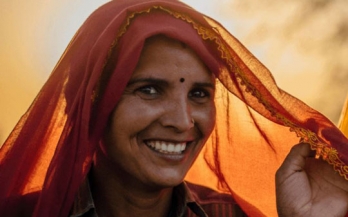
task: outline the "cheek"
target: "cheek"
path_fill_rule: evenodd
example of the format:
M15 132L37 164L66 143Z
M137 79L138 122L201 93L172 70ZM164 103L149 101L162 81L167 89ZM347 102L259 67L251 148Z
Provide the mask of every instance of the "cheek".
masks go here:
M156 121L161 114L164 106L154 106L150 104L143 103L135 98L131 100L125 100L119 103L119 104L113 113L112 117L112 122L110 125L110 129L113 133L119 137L129 137L133 136L140 131L144 129L148 126L153 122Z
M210 135L214 128L216 123L216 113L215 104L211 103L213 104L208 108L202 111L201 111L200 115L201 123L201 129L204 134L204 135L206 138Z

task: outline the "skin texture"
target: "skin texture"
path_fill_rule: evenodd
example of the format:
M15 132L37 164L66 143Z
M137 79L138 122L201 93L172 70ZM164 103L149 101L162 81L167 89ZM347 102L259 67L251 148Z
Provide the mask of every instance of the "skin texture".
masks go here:
M333 170L332 166L322 160L318 160L314 159L314 153L310 149L309 145L304 143L294 146L277 172L276 177L277 209L280 217L296 216L297 217L344 217L348 210L348 182Z
M102 216L167 216L171 202L172 188L181 183L214 127L215 121L215 108L214 104L215 78L202 62L191 49L179 42L168 39L163 36L157 36L147 40L136 69L121 99L111 117L100 149L95 156L95 163L92 174L92 189L98 214ZM168 143L183 143L187 144L185 151L179 154L167 153L161 153L148 146L149 141L160 141ZM186 82L180 82L183 77Z

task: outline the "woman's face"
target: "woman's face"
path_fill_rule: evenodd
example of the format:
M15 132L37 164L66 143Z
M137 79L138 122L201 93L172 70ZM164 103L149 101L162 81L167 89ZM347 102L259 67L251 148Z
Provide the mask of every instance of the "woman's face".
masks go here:
M125 90L121 99L113 113L104 138L105 150L111 162L109 163L116 173L127 179L140 182L147 185L167 187L178 185L182 181L213 129L215 121L215 111L214 100L215 84L214 77L204 64L191 49L179 42L162 37L153 37L146 42L136 69L133 74Z

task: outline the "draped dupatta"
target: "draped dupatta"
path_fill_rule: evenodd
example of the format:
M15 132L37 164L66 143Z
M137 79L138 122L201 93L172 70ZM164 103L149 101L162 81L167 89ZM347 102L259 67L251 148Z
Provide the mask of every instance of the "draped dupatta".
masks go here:
M301 140L310 144L317 154L317 158L322 158L332 165L333 169L348 180L348 140L328 119L299 100L286 93L278 87L269 71L236 39L217 22L180 2L172 0L120 0L107 3L98 9L88 18L75 35L50 76L31 106L20 120L0 151L0 212L6 216L21 216L25 213L37 217L67 217L78 188L90 170L95 150L105 128L108 118L119 99L138 61L145 39L154 35L162 34L185 43L193 49L217 78L217 90L215 100L217 111L217 120L215 128L199 157L187 176L187 180L210 187L218 191L231 194L249 216L275 216L274 174L291 147Z

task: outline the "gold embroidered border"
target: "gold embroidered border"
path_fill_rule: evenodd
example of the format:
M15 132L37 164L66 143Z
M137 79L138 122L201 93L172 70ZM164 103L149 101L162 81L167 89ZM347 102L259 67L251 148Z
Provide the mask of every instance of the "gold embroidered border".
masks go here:
M244 89L258 99L258 100L269 112L286 126L290 128L290 131L295 132L297 136L301 138L301 142L309 143L312 149L316 151L316 157L317 159L321 157L333 166L334 170L336 171L348 181L348 166L344 164L342 160L339 158L337 150L329 145L320 141L315 133L303 128L299 127L289 120L280 114L276 112L274 108L266 101L258 90L252 85L243 72L234 61L232 57L228 51L227 47L221 39L218 32L212 27L210 29L203 26L196 22L189 16L183 13L177 12L161 6L153 6L144 10L131 13L127 18L121 28L109 51L108 60L112 51L117 44L119 40L126 31L132 20L136 16L145 13L149 13L153 10L160 10L165 12L192 25L192 26L202 38L204 40L214 41L217 45L218 51L221 51L221 58L225 60L230 70L234 74L241 85L246 87ZM98 97L95 94L93 98Z

